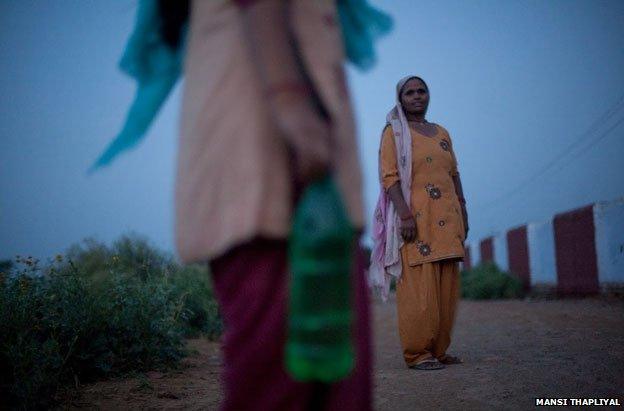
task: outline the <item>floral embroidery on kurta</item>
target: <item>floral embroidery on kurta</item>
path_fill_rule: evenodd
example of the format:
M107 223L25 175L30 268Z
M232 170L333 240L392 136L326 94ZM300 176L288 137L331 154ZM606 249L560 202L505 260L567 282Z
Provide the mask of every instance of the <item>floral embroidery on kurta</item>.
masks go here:
M421 241L418 241L417 244L418 249L421 255L422 254L423 256L427 256L431 254L431 249L430 245Z
M440 144L441 148L445 151L450 151L450 146L449 142L446 139L442 139L439 144Z
M425 188L427 191L430 197L435 200L439 199L442 195L440 189L438 188L434 185L430 183L428 184L427 184Z

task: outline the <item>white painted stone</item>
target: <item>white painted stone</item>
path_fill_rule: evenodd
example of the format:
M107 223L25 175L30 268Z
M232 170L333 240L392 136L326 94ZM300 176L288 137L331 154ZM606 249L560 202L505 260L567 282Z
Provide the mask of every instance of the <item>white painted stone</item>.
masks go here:
M599 283L624 284L624 197L613 201L596 203L593 208L595 229L595 235Z
M552 220L538 223L531 223L527 225L527 235L529 254L529 260L531 285L541 284L548 285L556 285L557 281L556 269L554 232Z
M481 260L480 253L480 243L478 240L469 243L470 252L471 258L471 263L473 267L479 264Z
M506 237L506 232L498 233L493 236L493 245L494 261L500 270L509 271L508 247Z

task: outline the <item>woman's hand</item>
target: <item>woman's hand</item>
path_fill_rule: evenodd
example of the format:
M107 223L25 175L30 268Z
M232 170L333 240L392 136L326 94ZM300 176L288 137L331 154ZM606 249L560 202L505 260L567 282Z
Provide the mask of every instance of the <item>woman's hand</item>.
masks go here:
M401 218L399 227L401 236L405 242L410 243L415 241L417 237L417 226L414 217L410 215L409 217L405 218Z
M286 96L275 96L272 102L274 118L276 125L295 155L295 165L298 176L302 183L306 184L319 179L326 175L329 171L330 157L329 143L330 137L329 125L323 120L305 96L292 96L288 102L284 102Z
M388 188L387 192L400 218L399 228L399 232L404 241L409 242L415 242L417 235L417 227L416 222L411 212L410 208L404 200L401 190L400 182L397 182Z

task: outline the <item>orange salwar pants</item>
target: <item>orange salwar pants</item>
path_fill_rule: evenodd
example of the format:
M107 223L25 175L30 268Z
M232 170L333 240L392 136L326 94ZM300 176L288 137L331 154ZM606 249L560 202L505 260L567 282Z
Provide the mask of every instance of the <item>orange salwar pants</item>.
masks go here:
M399 334L403 350L404 359L407 365L411 366L434 357L443 358L451 341L451 333L460 292L460 281L459 266L457 260L443 260L411 267L404 263L402 276L397 285L397 305Z

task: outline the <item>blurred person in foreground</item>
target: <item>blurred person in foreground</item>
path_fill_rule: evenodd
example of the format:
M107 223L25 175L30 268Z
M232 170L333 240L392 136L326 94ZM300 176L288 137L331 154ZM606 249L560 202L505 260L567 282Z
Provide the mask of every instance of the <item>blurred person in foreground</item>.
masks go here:
M300 1L259 0L242 2L192 1L191 20L186 56L176 194L177 244L181 258L186 262L209 261L216 294L224 321L224 410L291 410L322 409L365 410L371 407L369 316L361 257L356 259L353 274L355 326L356 367L349 378L326 389L320 385L294 382L284 369L288 291L287 237L290 231L296 190L332 170L352 223L357 228L363 228L360 167L357 156L354 128L344 76L340 34L334 1Z
M462 363L461 359L445 353L450 344L455 312L460 293L459 261L464 257L464 243L468 230L467 212L456 160L449 133L440 125L427 121L425 117L429 103L429 89L424 80L415 76L408 76L398 82L396 89L396 104L387 115L387 123L382 134L379 157L380 195L375 212L373 226L374 246L369 273L372 283L382 288L382 297L387 298L391 277L396 280L399 334L406 366L420 370L441 370L445 365Z
M355 368L347 378L333 384L295 382L284 370L288 289L287 239L298 194L305 186L331 172L352 224L360 235L364 226L360 168L354 124L344 72L343 36L346 22L352 30L365 28L367 17L384 17L360 0L311 0L165 1L140 2L136 27L120 65L140 83L124 128L94 166L106 165L119 152L137 143L182 72L185 77L182 101L175 195L177 251L183 263L208 262L224 322L224 410L364 410L371 409L371 361L368 301L361 254L357 248L352 269ZM364 49L347 49L347 53L370 50L370 35L359 36ZM161 47L159 37L170 47Z

